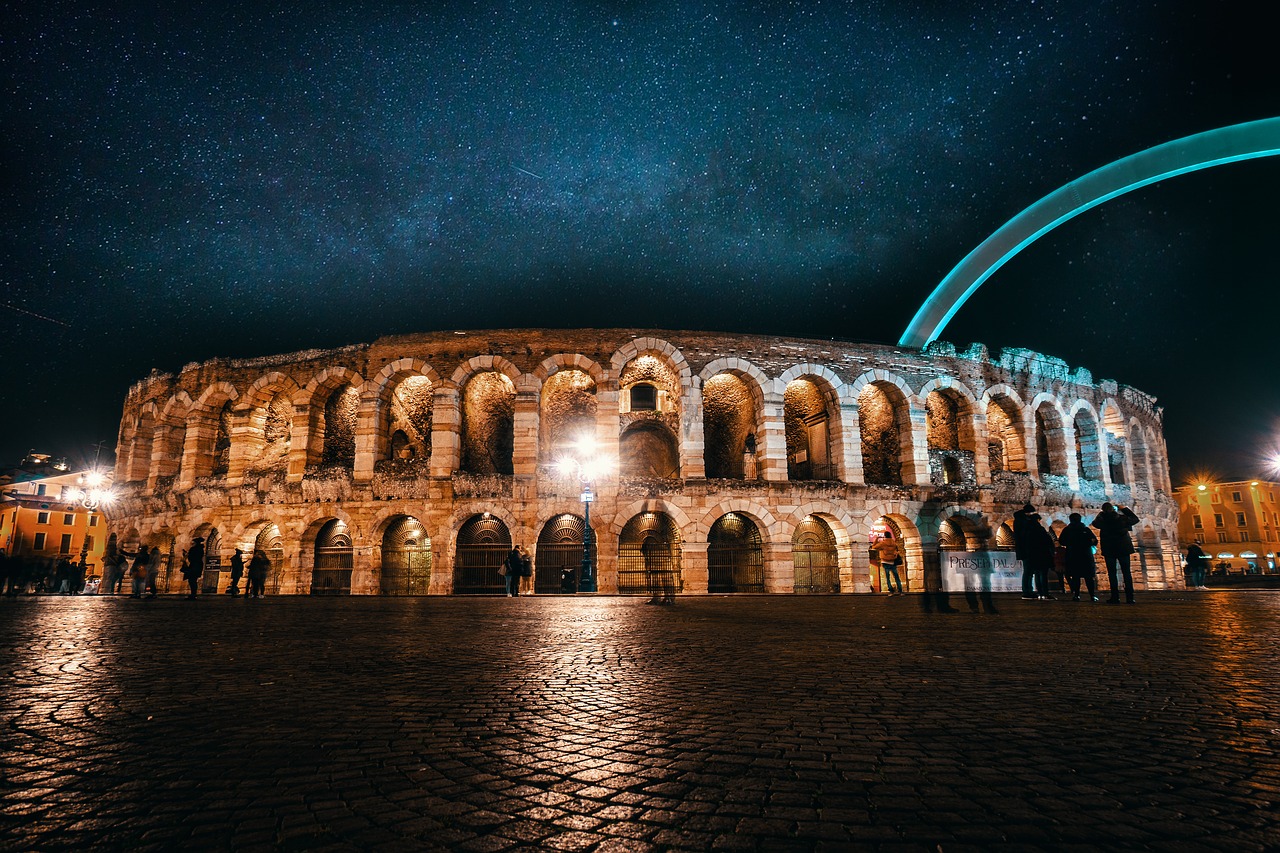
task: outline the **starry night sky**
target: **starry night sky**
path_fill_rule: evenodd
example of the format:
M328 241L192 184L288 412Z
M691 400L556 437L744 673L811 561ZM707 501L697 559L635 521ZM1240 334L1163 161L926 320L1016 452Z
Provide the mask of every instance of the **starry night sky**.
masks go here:
M114 441L125 390L154 367L166 372L215 356L254 356L368 341L384 334L454 328L620 326L722 330L894 342L931 289L970 249L1026 205L1087 171L1160 142L1229 124L1280 115L1280 80L1271 31L1246 4L1147 2L701 3L685 2L280 4L121 6L56 2L3 5L0 39L0 363L3 369L0 463L14 463L30 448L83 460L96 440ZM1222 476L1263 474L1259 454L1280 440L1280 383L1276 379L1280 162L1261 160L1203 171L1123 196L1059 228L998 272L958 314L943 339L1038 349L1158 396L1176 480L1206 468Z

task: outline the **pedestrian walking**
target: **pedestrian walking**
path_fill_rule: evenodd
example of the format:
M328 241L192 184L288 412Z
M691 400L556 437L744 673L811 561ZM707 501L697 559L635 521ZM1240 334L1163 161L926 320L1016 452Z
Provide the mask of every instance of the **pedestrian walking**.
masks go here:
M1186 559L1189 585L1195 590L1207 590L1205 583L1208 560L1207 555L1198 543L1193 543L1187 548Z
M1097 589L1095 550L1097 539L1092 530L1083 523L1081 513L1074 512L1069 515L1069 523L1059 535L1059 544L1065 551L1064 571L1072 594L1072 601L1081 601L1080 584L1083 581L1092 602L1098 602Z
M192 543L184 558L182 573L189 587L189 594L185 597L189 600L194 600L197 596L200 577L203 572L204 556L204 542L202 537L197 536L192 538Z
M227 590L227 595L236 596L240 594L239 583L244 573L244 567L243 554L241 549L236 548L230 562L230 584Z
M1107 569L1111 592L1107 604L1119 604L1119 579L1123 578L1126 601L1131 604L1136 604L1130 562L1134 549L1129 531L1141 521L1126 505L1117 509L1110 501L1102 505L1102 511L1091 521L1091 526L1099 531L1100 546Z
M265 583L271 567L270 561L261 548L255 548L248 567L248 592L246 598L263 598L265 593Z
M160 547L152 547L146 568L145 593L148 598L155 598L158 593L158 576L161 570L164 557Z
M523 562L519 547L517 546L512 548L499 571L504 578L507 597L518 597L520 582L523 570Z
M130 552L121 548L120 554L133 560L128 570L131 587L130 598L141 599L145 583L147 568L150 558L148 546L141 544L136 552Z
M903 588L898 568L901 564L901 551L896 541L889 535L885 535L876 542L873 548L877 555L880 567L883 572L886 591L891 595L895 594L894 589L894 583L896 583L896 594L903 594Z
M1048 574L1053 562L1055 544L1052 535L1041 524L1040 517L1032 504L1027 503L1013 515L1013 527L1016 557L1023 563L1023 600L1054 600L1048 590Z

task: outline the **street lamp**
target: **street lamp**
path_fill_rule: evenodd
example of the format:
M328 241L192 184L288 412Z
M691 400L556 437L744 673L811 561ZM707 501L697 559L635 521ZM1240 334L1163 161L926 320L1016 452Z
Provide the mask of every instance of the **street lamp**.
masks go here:
M86 509L91 511L96 510L103 502L109 502L113 496L105 475L95 469L79 475L77 485L71 489L69 496L72 501L77 501Z
M594 561L595 537L590 518L590 507L595 498L592 488L592 481L603 472L603 466L596 454L597 450L594 440L587 438L583 438L576 442L577 454L562 457L559 464L563 475L567 477L578 477L582 487L580 498L584 507L583 555L579 581L579 592L594 593L598 590Z

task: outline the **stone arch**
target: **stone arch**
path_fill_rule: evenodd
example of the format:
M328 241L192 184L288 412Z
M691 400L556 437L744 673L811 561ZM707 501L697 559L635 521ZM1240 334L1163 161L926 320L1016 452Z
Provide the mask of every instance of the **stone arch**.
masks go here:
M666 341L651 337L641 337L633 340L617 350L611 357L611 365L614 373L620 375L627 364L644 354L655 354L666 360L676 373L682 386L690 387L692 379L691 370L684 356L678 348Z
M688 542L696 535L692 520L684 510L678 505L659 498L646 498L633 501L624 505L620 505L608 520L600 519L600 529L601 535L619 536L626 523L635 516L646 512L666 514L671 517L681 534L682 541Z
M205 388L188 413L186 444L183 454L183 467L190 470L190 479L193 484L196 478L227 473L230 464L232 415L239 393L234 386L227 382L216 382Z
M901 377L877 368L861 376L849 386L850 396L857 401L859 428L864 482L874 485L900 485L913 480L915 457L911 402L914 398L909 385Z
M150 477L154 441L157 428L160 422L160 412L155 400L151 400L142 407L127 445L128 451L127 458L123 471L124 475L121 479L125 482L145 481Z
M507 558L515 542L511 527L491 511L467 516L454 530L454 574L452 587L454 594L499 594L504 591L505 581L499 570Z
M602 386L603 371L592 362L588 365L595 367L594 373L581 369L570 359L570 364L558 365L541 381L539 396L539 457L550 461L560 452L584 440L593 444L597 441L599 407L598 394ZM538 369L545 368L549 365L545 362Z
M1045 391L1034 398L1030 406L1034 431L1038 473L1042 476L1048 475L1069 477L1071 472L1076 469L1073 454L1069 459L1068 448L1074 453L1074 434L1056 396Z
M1156 488L1151 457L1151 450L1147 440L1147 432L1139 420L1135 417L1129 419L1126 432L1129 438L1129 443L1131 454L1130 465L1133 472L1133 485L1141 485L1153 492Z
M821 520L834 535L836 549L837 591L852 591L869 589L865 550L859 555L855 546L855 535L862 522L850 514L845 507L826 501L809 501L798 507L782 520L783 534L780 541L792 541L792 590L796 591L795 584L798 577L795 573L794 538L810 516Z
M663 479L674 479L680 476L680 459L678 438L667 424L655 419L637 420L625 428L619 438L619 473L623 476Z
M305 388L296 395L294 401L296 417L304 420L305 467L323 466L350 469L354 467L356 431L360 392L365 383L364 377L355 371L341 366L333 366L322 371L310 380ZM331 417L336 421L332 425L328 422ZM295 428L294 439L298 438Z
M765 540L760 531L761 524L748 513L729 511L713 521L707 534L708 592L713 594L730 593L762 593L766 591L765 576Z
M807 363L787 368L775 384L782 389L784 430L786 443L788 480L837 480L845 473L840 470L844 454L844 436L840 391L845 384L833 371L822 365Z
M1026 408L1016 390L1005 384L989 387L984 393L979 404L979 410L985 414L986 435L989 470L994 474L1001 471L1027 472Z
M243 428L236 437L236 453L246 471L286 470L292 442L292 434L295 411L293 403L301 389L293 378L281 372L273 371L257 379L243 396L237 409L241 414Z
M1078 474L1081 480L1090 480L1098 482L1105 482L1105 446L1102 436L1097 412L1089 402L1081 399L1075 401L1070 410L1070 422L1074 436L1074 450Z
M430 458L435 394L441 383L440 376L430 364L420 358L404 357L390 362L366 382L362 400L363 416L372 428L372 452L375 462L417 460L424 466Z
M371 568L377 579L377 590L384 595L427 595L430 589L432 565L432 543L429 531L420 519L409 512L386 513L373 528L373 538L376 544L373 550L374 562Z
M515 416L517 389L520 379L518 371L513 379L508 369L473 370L464 374L462 368L455 372L455 378L462 376L463 382L460 386L461 450L460 470L464 473L486 475L510 475L514 473ZM470 362L483 362L494 357L483 357ZM515 369L509 363L492 366Z
M879 567L879 553L876 547L888 533L895 540L902 561L898 569L904 592L924 591L927 565L933 560L936 541L936 530L927 534L918 527L919 515L896 502L888 502L868 509L865 515L864 529L873 576L882 581L883 575Z
M1108 398L1103 403L1099 420L1100 435L1103 447L1101 459L1111 483L1117 485L1132 485L1134 480L1134 469L1131 457L1131 444L1124 416L1119 406L1114 399Z
M669 589L673 594L683 589L682 555L685 538L681 526L670 514L650 509L644 509L627 520L618 533L616 567L617 587L619 594L658 594L659 590Z
M930 481L935 484L974 484L977 480L979 422L985 420L985 413L979 411L975 396L965 384L949 376L941 376L931 380L923 386L917 397L923 402L926 420L926 444L929 456Z
M552 512L540 522L535 555L534 584L535 592L541 594L572 593L577 592L581 579L581 569L584 552L586 523L583 516L574 511ZM598 566L597 546L592 542L593 565Z
M730 479L755 480L761 468L765 429L765 395L775 385L759 368L745 360L733 357L713 360L699 373L697 384L701 390L703 417L704 468L709 479Z
M571 369L580 371L587 374L599 387L607 384L607 375L604 368L595 361L580 353L559 353L544 359L534 370L532 375L541 383L559 371Z

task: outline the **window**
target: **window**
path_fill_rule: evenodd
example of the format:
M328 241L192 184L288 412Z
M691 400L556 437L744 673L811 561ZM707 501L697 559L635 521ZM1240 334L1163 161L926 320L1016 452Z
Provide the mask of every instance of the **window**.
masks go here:
M1193 518L1194 526L1195 529L1203 529L1202 517L1197 513Z
M47 484L39 484L36 489L35 494L42 496L47 494Z
M1224 525L1223 515L1219 513L1214 514L1215 523L1215 527L1223 527Z
M45 548L46 536L45 532L35 533L35 537L33 546L34 550L39 551L43 550Z
M1216 492L1214 492L1211 497L1211 503L1216 504L1221 503L1221 495Z
M1224 543L1228 541L1228 534L1225 532L1220 532L1216 535L1218 535L1218 540L1220 543Z
M1245 513L1241 512L1236 512L1236 526L1245 526L1246 524Z
M1232 501L1237 503L1242 502L1241 492L1238 491L1234 491L1231 493L1232 497Z
M87 552L92 551L94 546L94 536L86 536L85 539L83 549Z
M1194 541L1198 544L1204 545L1204 538L1203 534L1197 534Z
M74 525L75 517L74 513L64 513L63 518L63 524L69 526Z
M91 515L89 519L89 527L95 527L98 525L98 521L99 517L96 515Z
M50 520L50 513L45 511L38 512L37 521L38 524L49 524Z
M651 384L645 383L637 383L631 387L631 411L657 411L657 388Z
M59 553L63 555L69 554L71 550L72 536L71 534L62 534L60 542Z
M1240 534L1240 541L1244 542L1248 542L1250 539L1249 533L1246 531L1242 531Z

